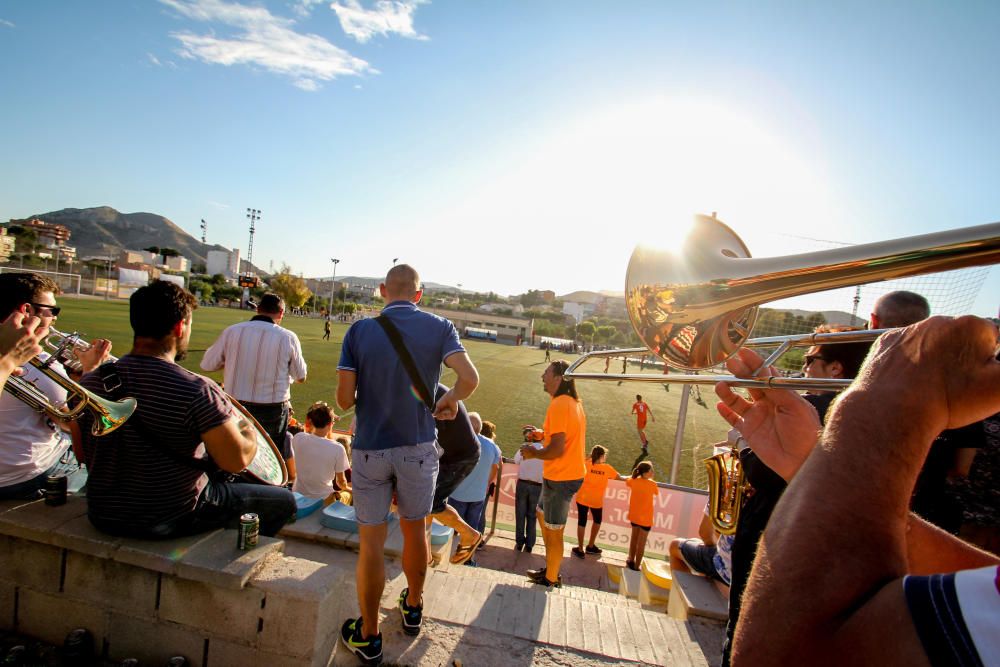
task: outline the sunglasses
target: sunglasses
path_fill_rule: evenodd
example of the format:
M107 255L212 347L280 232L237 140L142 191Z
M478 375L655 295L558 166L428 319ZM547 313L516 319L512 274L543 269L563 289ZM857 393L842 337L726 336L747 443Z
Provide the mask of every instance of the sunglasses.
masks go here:
M827 361L827 359L821 355L804 355L803 369L808 368L814 361L818 360Z
M31 302L28 303L35 309L47 309L52 317L57 317L61 311L60 307L47 304L43 304Z

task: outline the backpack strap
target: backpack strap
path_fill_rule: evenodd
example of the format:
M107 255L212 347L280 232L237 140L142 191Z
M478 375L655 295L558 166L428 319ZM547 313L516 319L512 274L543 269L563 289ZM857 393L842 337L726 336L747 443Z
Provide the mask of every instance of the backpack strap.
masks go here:
M396 351L408 374L414 387L429 410L433 413L435 409L435 403L429 390L419 372L413 359L405 345L397 328L387 316L381 314L375 319L383 329Z

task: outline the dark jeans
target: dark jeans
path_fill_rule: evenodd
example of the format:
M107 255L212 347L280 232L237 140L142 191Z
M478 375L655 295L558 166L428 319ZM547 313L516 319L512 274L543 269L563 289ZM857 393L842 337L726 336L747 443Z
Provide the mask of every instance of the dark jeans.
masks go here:
M534 547L536 539L536 510L542 486L538 484L533 484L519 479L516 486L515 509L515 540L517 548L523 546L530 550Z
M0 500L16 499L19 500L36 500L44 497L44 491L46 484L46 480L49 475L55 473L59 468L59 464L57 461L50 469L27 481L0 488Z
M284 488L260 484L212 481L203 490L193 511L177 520L153 526L137 526L124 524L90 515L90 521L101 531L116 535L150 539L164 539L196 534L220 528L236 528L243 513L256 513L260 521L260 535L274 536L296 512L296 503L292 492Z
M269 405L241 402L250 414L257 420L276 446L284 453L285 439L289 418L289 412L288 403Z
M482 532L482 526L480 526L480 522L486 502L485 499L475 502L466 502L449 499L448 502L458 513L466 523L478 531Z

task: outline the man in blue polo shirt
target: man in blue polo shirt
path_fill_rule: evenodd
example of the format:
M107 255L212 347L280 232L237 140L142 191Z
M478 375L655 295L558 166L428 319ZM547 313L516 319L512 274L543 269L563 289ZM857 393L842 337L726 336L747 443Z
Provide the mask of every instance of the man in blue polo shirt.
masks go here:
M393 266L379 290L387 305L381 313L395 325L427 389L438 385L442 362L456 373L455 385L437 401L433 415L411 387L411 379L381 325L372 318L355 322L345 335L338 370L337 404L344 410L356 405L357 428L353 444L352 483L360 540L356 579L361 618L347 620L340 631L343 644L368 664L381 663L382 639L379 630L379 605L385 582L383 554L387 530L386 520L394 488L404 543L402 564L408 585L398 600L404 632L418 634L422 618L422 594L428 559L424 522L432 507L438 464L434 419L455 419L459 401L472 394L479 382L477 371L459 341L458 333L449 321L419 310L416 306L422 295L418 273L406 264Z

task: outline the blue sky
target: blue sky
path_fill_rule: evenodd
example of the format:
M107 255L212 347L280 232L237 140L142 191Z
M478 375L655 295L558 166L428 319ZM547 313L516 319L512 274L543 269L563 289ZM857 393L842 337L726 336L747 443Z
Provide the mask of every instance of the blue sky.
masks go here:
M155 0L140 2L72 2L0 0L0 148L0 220L63 208L108 205L124 212L148 211L164 215L198 237L200 219L209 220L209 241L247 249L246 207L262 209L253 259L265 268L286 263L306 276L330 275L330 257L339 257L338 275L381 275L396 256L417 266L425 279L503 293L540 289L621 289L630 252L638 241L669 243L689 213L714 211L743 236L755 256L821 248L815 241L861 243L1000 220L1000 4L993 2L688 3L668 2L442 2ZM1000 278L992 268L975 306L977 314L996 315ZM811 297L813 307L829 307L822 297Z

